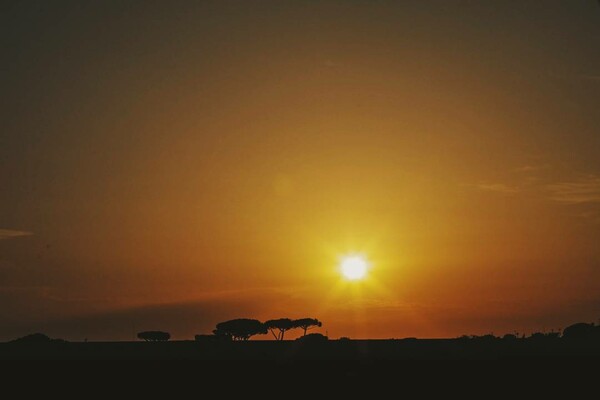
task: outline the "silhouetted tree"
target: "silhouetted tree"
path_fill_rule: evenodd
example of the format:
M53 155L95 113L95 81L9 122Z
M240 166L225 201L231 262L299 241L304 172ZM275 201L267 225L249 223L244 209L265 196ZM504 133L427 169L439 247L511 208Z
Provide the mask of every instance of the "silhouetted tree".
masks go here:
M158 331L145 331L137 334L137 338L147 341L167 341L170 339L170 335L168 332Z
M303 330L303 336L306 336L308 330L312 329L313 328L320 327L322 326L322 322L317 319L311 318L303 318L301 319L297 319L293 321L293 327L295 328L299 328Z
M232 340L247 340L252 336L259 334L264 334L268 333L266 326L261 322L255 319L235 319L216 324L216 329L212 332L217 336L224 336L228 337Z
M291 319L287 318L282 318L280 319L269 320L265 322L266 328L272 333L276 340L283 340L285 332L296 327ZM279 331L276 336L275 330Z

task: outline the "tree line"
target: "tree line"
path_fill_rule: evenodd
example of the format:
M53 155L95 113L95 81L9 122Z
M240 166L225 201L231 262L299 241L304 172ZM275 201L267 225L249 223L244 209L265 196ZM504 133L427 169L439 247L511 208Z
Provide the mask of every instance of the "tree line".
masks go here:
M318 341L329 340L326 336L319 334L306 334L310 329L323 326L320 320L312 318L305 318L293 320L288 318L281 318L262 322L255 319L235 319L218 323L212 335L196 335L195 339L200 342L206 339L217 340L227 340L244 341L249 339L254 335L271 333L276 340L282 341L286 332L292 329L300 329L304 332L302 339L312 339ZM462 341L495 341L499 340L508 341L526 340L531 341L564 340L595 341L600 340L600 326L593 323L577 323L569 326L562 331L545 332L537 332L528 336L516 334L507 334L503 336L497 336L490 334L480 336L474 335L465 335L455 339ZM61 339L51 339L46 335L38 333L15 339L11 343L36 344L34 343L66 342ZM147 341L167 341L172 337L168 332L160 331L146 331L136 334L139 339ZM342 337L339 341L350 341L348 337ZM408 338L413 340L417 338Z
M271 333L275 340L282 341L289 330L296 329L302 330L304 338L309 330L323 326L320 320L313 318L294 319L284 318L268 320L264 322L254 319L240 318L217 323L212 335L196 335L195 340L215 339L233 341L245 341L256 335ZM578 340L600 340L600 326L593 323L576 323L565 328L562 332L558 331L548 332L536 332L527 337L525 335L509 334L500 337L490 334L479 336L474 335L470 336L466 335L456 338L460 340L536 340L536 341L557 339ZM166 341L170 339L170 333L159 331L147 331L138 333L138 338L147 341ZM309 336L323 336L317 334L307 335ZM326 339L325 335L321 339Z
M294 320L287 318L283 318L268 320L264 322L254 319L243 319L235 319L223 322L217 324L213 334L218 337L222 337L234 340L247 340L254 335L271 333L276 340L280 341L284 340L285 333L290 330L295 329L301 329L305 337L308 330L322 326L322 322L314 318L303 318Z
M579 322L571 325L565 328L561 334L560 330L548 332L535 332L528 336L524 334L520 335L517 332L513 333L509 333L502 336L495 336L494 334L476 335L464 335L456 339L463 340L490 341L497 340L513 341L518 340L543 341L562 339L573 340L600 340L600 325L596 325L595 323L589 323Z
M309 330L322 326L322 322L315 318L307 318L295 319L285 318L273 319L262 322L256 319L239 318L218 323L213 331L213 337L217 339L221 339L237 341L244 341L255 335L271 333L276 341L283 341L286 332L295 329L299 329L303 332L303 336L306 336ZM138 333L137 337L142 340L149 341L168 341L170 338L170 333L161 331L146 331ZM196 335L196 341L206 337L206 335Z

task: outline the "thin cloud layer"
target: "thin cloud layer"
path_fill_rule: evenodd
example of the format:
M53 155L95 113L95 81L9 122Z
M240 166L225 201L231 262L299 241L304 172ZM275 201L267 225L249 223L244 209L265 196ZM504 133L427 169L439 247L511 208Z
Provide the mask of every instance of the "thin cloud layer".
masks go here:
M570 204L596 203L600 202L600 177L594 175L590 175L570 182L563 182L547 185L547 189L551 192L551 199L561 203Z
M33 234L32 232L16 230L6 229L0 229L0 240L14 238L16 237L29 236Z
M507 194L511 194L519 192L519 189L516 187L508 185L501 183L483 183L475 185L479 190L494 192Z
M536 165L527 164L516 168L513 170L516 172L533 172L548 169L550 166L548 164Z

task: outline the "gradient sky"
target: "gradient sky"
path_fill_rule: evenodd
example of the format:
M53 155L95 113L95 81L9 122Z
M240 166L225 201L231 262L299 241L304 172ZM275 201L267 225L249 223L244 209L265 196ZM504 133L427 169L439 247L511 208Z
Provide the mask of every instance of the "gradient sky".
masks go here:
M576 321L595 321L600 315L600 10L596 0L450 1L289 1L3 1L0 6L0 69L0 341L37 331L72 340L133 339L135 332L148 329L168 330L178 339L209 332L217 322L231 318L317 317L325 323L322 332L334 337L449 337L458 335L558 329ZM373 265L367 281L344 283L336 268L340 255L362 251Z

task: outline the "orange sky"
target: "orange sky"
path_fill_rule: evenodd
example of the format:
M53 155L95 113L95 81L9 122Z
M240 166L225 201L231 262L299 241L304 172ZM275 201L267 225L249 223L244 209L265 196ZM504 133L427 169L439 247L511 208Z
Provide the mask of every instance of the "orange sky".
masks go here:
M595 321L600 314L600 112L600 9L594 1L450 2L440 0L411 3L371 1L150 3L57 6L43 2L8 4L0 13L1 46L9 61L0 77L2 97L0 155L0 340L37 331L74 340L133 339L135 332L148 329L169 330L176 339L210 332L217 322L230 318L317 317L325 323L321 331L333 337L434 337L556 329L580 320ZM336 269L341 254L363 252L373 266L366 281L346 283Z

